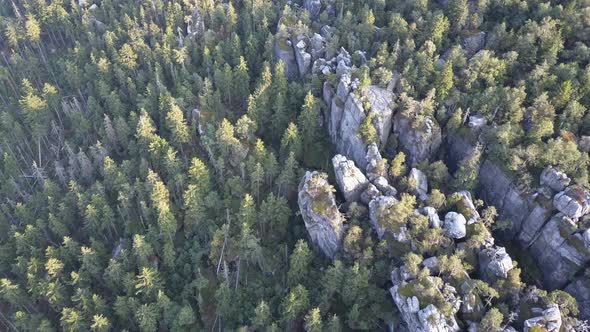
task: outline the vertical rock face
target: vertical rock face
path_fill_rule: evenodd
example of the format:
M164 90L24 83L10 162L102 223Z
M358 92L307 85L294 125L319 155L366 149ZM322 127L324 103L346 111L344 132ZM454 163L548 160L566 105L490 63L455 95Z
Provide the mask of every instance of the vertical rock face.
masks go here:
M335 155L332 159L336 180L340 190L348 202L353 202L359 200L362 192L367 188L369 182L363 173L355 166L354 162L341 155Z
M291 41L287 39L281 39L275 41L274 46L274 53L275 61L282 61L285 68L285 73L288 80L292 80L297 79L299 75L299 71L297 63Z
M586 276L581 277L577 278L566 287L565 291L572 295L576 300L578 305L579 311L579 318L587 320L590 319L590 277Z
M309 72L311 68L312 56L306 50L307 44L303 38L297 38L297 42L295 43L294 50L295 57L298 69L299 75L304 76Z
M333 258L341 246L344 229L343 228L343 219L336 205L333 189L329 184L327 180L327 174L316 172L307 172L299 185L298 202L301 214L310 237L313 243L320 249L322 253L328 257Z
M459 212L465 216L467 220L467 224L471 224L479 220L480 216L477 210L474 205L470 192L466 191L461 191L457 193L460 197L460 201L458 202L459 208Z
M543 273L544 286L550 289L560 288L566 285L568 281L590 261L590 244L584 238L574 221L561 213L558 213L543 227L538 238L534 241L529 250Z
M375 117L373 123L377 131L380 142L380 146L385 146L389 137L392 127L393 105L393 93L385 89L373 85L368 87L363 93L371 106L371 112L375 113Z
M399 143L402 149L407 156L407 160L410 165L415 165L422 161L432 158L436 153L442 142L441 130L438 124L435 120L428 116L420 123L412 124L412 120L400 113L394 116L394 133L397 135Z

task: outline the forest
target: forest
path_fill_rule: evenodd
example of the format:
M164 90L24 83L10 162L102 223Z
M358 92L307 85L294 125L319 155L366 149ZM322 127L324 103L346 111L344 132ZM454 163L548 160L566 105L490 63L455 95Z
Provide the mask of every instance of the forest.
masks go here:
M590 313L590 1L586 0L99 0L0 0L0 331L426 331L589 331Z

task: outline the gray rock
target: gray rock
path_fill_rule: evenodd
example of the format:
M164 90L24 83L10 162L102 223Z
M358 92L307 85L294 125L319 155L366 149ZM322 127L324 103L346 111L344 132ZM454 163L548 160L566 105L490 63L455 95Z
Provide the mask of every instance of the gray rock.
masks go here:
M370 181L372 181L379 177L387 177L387 171L383 164L384 162L378 149L376 143L372 143L367 146L367 153L365 157L366 165L367 163L366 170L366 174Z
M468 56L470 56L476 53L484 48L486 39L486 33L484 32L480 32L467 37L463 40L463 46Z
M559 308L557 304L550 304L546 309L542 311L541 315L527 320L524 323L524 332L530 331L532 327L539 327L543 328L549 332L559 332L562 324L561 314Z
M381 176L372 181L374 182L373 183L377 188L380 192L387 196L395 196L397 195L397 191L394 187L389 184L387 179Z
M332 158L332 162L337 183L339 188L347 202L353 202L359 200L362 192L367 188L369 182L363 173L355 166L354 162L339 154Z
M557 192L563 191L566 187L570 184L571 180L566 174L551 166L547 166L542 172L540 177L540 181L541 185L546 186Z
M581 187L574 185L555 195L553 202L555 208L570 218L577 219L590 212L590 193Z
M578 141L578 149L583 152L587 153L590 152L590 136L581 136L579 140Z
M390 196L379 196L371 200L369 204L369 215L371 224L380 239L385 235L386 229L382 226L381 219L384 214L388 213L388 209L398 202L394 197Z
M205 30L204 21L203 17L199 10L198 6L195 6L189 24L187 24L187 34L190 36L201 36L203 35Z
M437 212L435 208L427 206L427 207L422 208L420 211L423 215L427 216L429 220L429 227L432 228L440 228L442 225L441 221Z
M332 27L328 25L325 25L321 27L320 31L320 35L325 38L328 39L329 39L333 36L335 29Z
M361 202L367 205L376 197L381 195L381 193L373 184L369 184L365 190L361 194L360 198Z
M294 51L292 44L290 40L284 39L286 40L276 40L274 44L274 53L275 61L282 61L285 69L285 74L288 80L296 80L299 76L299 70Z
M486 281L491 282L499 278L506 279L510 270L514 267L511 257L509 256L504 247L498 247L494 248L488 248L479 252L479 269L481 278Z
M299 75L303 77L310 71L312 58L310 54L306 52L307 44L303 39L299 39L295 44L294 51L295 57L297 64Z
M377 131L380 142L378 142L382 147L386 145L392 128L392 120L393 112L392 108L393 104L393 93L387 90L374 85L371 85L363 91L364 98L365 96L371 106L370 111L374 113L375 117L373 121L373 124Z
M325 56L326 46L326 39L322 36L320 34L314 33L312 37L310 39L311 49L311 53L312 59L317 60L322 58Z
M580 312L579 313L578 318L584 320L590 319L590 278L587 276L582 276L573 280L565 289L565 291L572 295L576 299L578 306Z
M320 0L304 0L303 5L304 8L309 12L310 16L311 19L314 20L318 18L320 13L321 7L322 5Z
M394 133L397 135L400 146L407 156L407 161L409 165L413 166L424 160L431 159L436 153L442 142L441 130L437 122L428 115L423 122L418 124L413 124L411 120L399 112L394 118Z
M583 236L574 221L561 213L558 213L544 225L537 238L529 248L529 252L535 260L543 275L543 285L549 289L554 289L564 287L573 277L577 273L583 269L590 260L590 246L584 240Z
M432 275L433 274L437 274L440 272L439 265L439 261L437 257L436 256L432 256L432 257L427 258L422 261L422 265L427 268L428 268Z
M539 195L533 204L533 208L529 215L522 223L522 227L517 237L519 242L523 248L528 248L537 237L542 228L548 220L552 217L554 210L551 200L543 196Z
M366 162L365 158L366 154L366 145L359 132L359 128L366 117L363 107L360 101L352 93L349 94L343 109L342 116L338 132L338 138L336 142L336 151L341 154L345 155L349 158L354 160L357 165L364 171L366 168Z
M459 207L459 212L465 216L467 220L467 224L471 224L478 221L480 218L480 216L472 201L471 193L467 191L461 191L457 193L461 198L459 202L458 201Z
M475 285L472 279L468 279L461 284L461 292L462 296L461 307L462 318L465 320L474 321L478 321L482 318L485 313L485 307L483 302L481 298L475 290ZM477 326L474 326L475 330L473 331L477 331Z
M324 255L333 259L337 252L341 247L344 230L343 223L343 219L336 205L333 189L329 184L327 180L327 174L315 172L307 172L299 185L298 202L299 208L307 230L313 244L319 248Z
M458 134L449 134L448 139L448 146L446 163L450 171L452 172L456 171L464 160L465 160L475 152L476 146L472 141L462 135Z
M444 317L440 312L437 307L432 304L428 304L422 310L418 298L415 296L408 297L401 294L399 290L407 284L400 275L400 269L395 269L392 273L392 278L393 286L389 289L395 304L399 311L402 318L407 325L408 331L425 332L452 332L460 330L455 318L454 314L450 317ZM441 292L440 288L434 282L430 281L434 290Z
M486 119L484 116L480 115L471 115L473 116L469 116L469 119L468 124L469 128L476 129L483 127L486 123Z
M445 234L449 237L455 239L460 239L466 237L466 221L465 217L461 214L456 212L448 212L445 217L443 228L445 229Z
M426 175L421 171L415 168L412 168L408 176L410 185L412 186L418 198L422 201L428 200L428 183Z

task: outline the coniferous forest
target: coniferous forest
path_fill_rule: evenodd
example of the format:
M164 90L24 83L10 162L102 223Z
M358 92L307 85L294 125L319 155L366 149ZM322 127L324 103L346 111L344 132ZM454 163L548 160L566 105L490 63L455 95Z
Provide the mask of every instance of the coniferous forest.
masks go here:
M590 1L584 0L65 0L0 0L0 331L394 331L565 332L590 330L590 107Z

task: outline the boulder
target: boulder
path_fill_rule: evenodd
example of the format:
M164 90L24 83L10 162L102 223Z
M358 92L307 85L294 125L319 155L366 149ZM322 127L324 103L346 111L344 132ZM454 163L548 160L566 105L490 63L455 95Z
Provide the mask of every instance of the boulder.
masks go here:
M341 246L344 230L343 223L343 219L336 205L335 199L332 186L327 182L327 174L315 171L310 173L308 170L299 185L298 203L303 220L312 242L326 256L333 259L337 252Z
M461 214L456 212L448 212L445 217L443 228L445 229L445 234L449 237L453 239L460 239L466 237L466 221L465 217Z
M294 52L299 74L302 77L309 73L311 66L312 56L306 52L307 44L303 39L299 39L297 43L295 43Z
M432 228L440 228L442 225L441 221L437 212L435 208L427 206L427 207L422 208L420 211L423 215L427 216L429 220L429 227Z
M360 199L363 204L367 205L376 197L381 195L381 193L377 188L376 186L370 183L367 187L361 194Z
M471 56L475 54L481 50L485 47L486 37L486 33L484 32L479 32L464 38L464 39L462 44L468 56Z
M370 111L375 114L373 124L377 132L379 139L379 143L382 147L386 145L392 128L393 104L393 93L385 89L379 87L375 85L371 85L363 91L363 96L366 98L370 105Z
M335 28L328 25L325 25L321 27L320 31L320 35L325 38L328 39L329 39L333 36L335 29Z
M566 174L551 166L547 166L542 172L540 178L540 182L542 186L545 186L557 192L563 191L566 187L570 184L571 180Z
M355 166L354 162L339 154L332 158L332 162L337 183L339 188L347 202L353 202L359 200L362 192L367 188L369 182L363 173Z
M311 50L310 49L311 55L313 60L318 60L324 58L326 49L326 39L318 33L314 33L312 37L310 38Z
M529 248L529 252L535 260L543 275L543 284L546 288L551 289L562 288L573 278L575 274L584 269L590 260L590 243L585 241L581 230L579 230L576 223L570 218L559 212L544 225L538 236Z
M428 268L432 275L433 274L437 274L440 272L439 267L439 261L437 257L436 256L432 256L423 260L421 264L425 267Z
M395 196L397 195L397 191L394 187L389 184L387 179L386 178L381 176L372 181L374 182L373 183L377 188L380 192L387 196Z
M506 251L504 247L497 247L493 248L488 248L479 252L479 268L480 276L484 281L492 282L499 278L506 279L510 270L514 267L513 262L511 258Z
M288 80L296 80L299 76L299 70L297 62L295 56L291 41L287 39L276 39L274 45L274 55L275 61L282 61L285 69L285 74Z
M532 327L539 327L549 332L556 332L560 331L562 323L561 313L557 304L551 304L538 316L533 318L527 319L524 323L524 332L528 332L533 330Z
M466 137L457 133L447 135L448 147L446 157L446 163L449 168L450 172L455 172L459 167L464 160L473 155L476 148L476 144Z
M533 204L533 207L530 213L522 223L522 227L517 237L518 241L523 248L528 248L537 237L542 228L552 216L554 211L552 200L540 195L539 194Z
M303 6L309 13L310 19L314 20L318 18L320 13L322 4L320 0L304 0L303 2Z
M554 196L553 203L555 208L570 218L577 219L590 212L590 193L581 187L575 185L567 188L563 191Z
M391 196L379 196L371 200L369 204L369 216L371 224L380 239L384 236L386 230L382 224L381 219L384 214L388 212L388 209L398 202L398 200Z
M462 296L461 301L461 310L462 318L466 320L473 321L478 321L482 318L486 311L484 304L481 298L478 294L475 288L475 284L472 279L468 279L461 284L461 292Z
M422 202L428 199L428 183L426 175L421 171L415 168L412 168L408 176L410 185L413 188L416 195Z
M372 143L367 146L367 153L365 157L366 165L366 174L370 181L372 181L380 177L387 177L387 168L383 164L383 160L376 144Z
M465 216L467 220L467 224L471 224L478 221L480 218L480 216L472 201L471 193L467 191L461 191L457 193L460 197L458 205L459 212Z
M437 122L431 116L426 116L421 123L415 123L417 120L410 119L401 113L394 116L394 132L398 139L399 145L406 155L408 164L413 166L424 160L431 159L436 153L442 142L441 130Z

